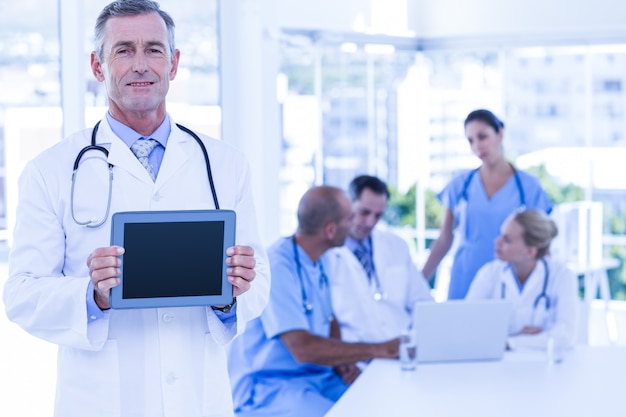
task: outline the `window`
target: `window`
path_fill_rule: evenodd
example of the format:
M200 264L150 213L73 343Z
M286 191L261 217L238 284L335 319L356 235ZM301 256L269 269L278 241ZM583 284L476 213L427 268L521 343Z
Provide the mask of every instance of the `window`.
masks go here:
M283 162L281 178L282 190L280 199L282 206L281 234L293 233L295 226L295 211L300 197L311 185L324 183L346 188L354 176L366 173L374 174L396 186L400 180L399 143L404 132L399 132L399 90L409 75L409 69L415 65L416 53L395 48L394 44L386 44L383 39L371 37L372 44L358 44L336 37L328 44L314 44L312 38L293 37L286 40L282 47L282 61L281 76L287 91L282 100L283 124Z
M59 64L59 47L56 2L16 2L2 1L0 17L0 93L0 237L6 239L9 212L7 201L15 196L14 184L8 181L9 177L19 175L24 161L33 157L48 140L59 140L58 109L60 103ZM50 113L44 109L57 109L56 113Z

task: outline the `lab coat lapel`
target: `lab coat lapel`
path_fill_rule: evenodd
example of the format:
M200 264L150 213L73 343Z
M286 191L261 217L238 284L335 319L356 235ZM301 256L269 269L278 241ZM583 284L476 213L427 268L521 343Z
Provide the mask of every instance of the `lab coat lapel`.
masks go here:
M172 129L158 174L154 185L159 188L168 182L184 164L188 163L191 153L196 150L195 145L197 148L197 152L201 152L200 148L196 145L194 139L189 135L183 132L172 122Z
M505 284L506 287L504 291L505 291L506 299L515 303L521 298L522 294L519 288L518 281L513 271L511 266L507 263L502 262L502 269L500 273L502 280L501 282ZM499 285L496 289L498 298L502 298L502 287Z
M141 181L152 184L152 181L149 175L130 149L122 140L113 133L108 123L105 118L100 125L100 130L98 134L97 143L102 146L106 147L109 151L108 161L119 169L123 169Z
M140 181L152 184L152 180L146 170L132 152L129 147L118 138L111 143L111 147L109 153L109 162L118 168L126 170Z
M153 184L152 180L147 172L126 144L111 131L110 127L104 118L99 131L97 143L109 149L109 154L108 161L116 167L127 171L139 180L149 184ZM164 184L175 174L177 170L189 160L193 148L189 149L196 144L193 138L180 130L172 122L172 130L167 145L157 178L154 184L157 189Z

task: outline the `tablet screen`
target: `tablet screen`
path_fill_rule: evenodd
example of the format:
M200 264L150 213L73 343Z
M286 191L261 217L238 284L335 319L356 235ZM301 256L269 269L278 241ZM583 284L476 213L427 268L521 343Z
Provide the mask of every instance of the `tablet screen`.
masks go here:
M143 298L189 296L220 295L222 287L221 283L223 259L224 222L207 222L143 223L125 224L124 239L125 254L124 259L124 275L134 277L123 285L123 298Z
M111 290L111 308L148 308L222 305L232 303L233 289L228 280L226 261L226 250L235 244L235 233L236 213L231 210L176 210L172 211L142 211L113 213L112 221L111 244L124 247L124 254L120 256L121 262L120 284Z

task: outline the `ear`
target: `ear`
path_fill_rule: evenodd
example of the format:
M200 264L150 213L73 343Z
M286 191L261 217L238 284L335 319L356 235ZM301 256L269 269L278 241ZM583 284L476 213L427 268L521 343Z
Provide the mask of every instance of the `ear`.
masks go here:
M324 232L326 239L331 240L333 239L336 233L337 228L337 224L333 222L328 222L324 227Z
M502 144L504 136L504 127L501 127L497 133L498 139L500 143L501 144Z
M170 81L174 80L175 77L177 73L178 65L180 57L180 50L176 49L172 58L172 65L169 74L169 79Z
M532 258L532 259L536 259L536 258L538 251L537 247L533 246L527 246L528 256Z
M92 51L90 59L90 64L94 77L100 82L104 81L104 75L102 70L102 66L98 57L94 50Z

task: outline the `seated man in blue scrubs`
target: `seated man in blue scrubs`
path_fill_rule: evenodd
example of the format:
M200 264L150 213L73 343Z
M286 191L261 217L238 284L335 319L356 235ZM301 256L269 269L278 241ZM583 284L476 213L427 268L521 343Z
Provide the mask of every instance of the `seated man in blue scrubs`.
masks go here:
M310 188L301 198L298 209L298 227L295 235L279 239L268 250L272 276L272 284L269 303L260 317L249 322L245 332L233 341L229 356L229 365L236 416L265 416L322 417L359 374L354 363L378 357L396 358L398 354L398 340L394 339L380 343L346 343L339 340L339 329L332 312L328 280L324 268L327 261L325 255L328 249L343 245L351 223L352 213L350 201L342 189L328 186Z

